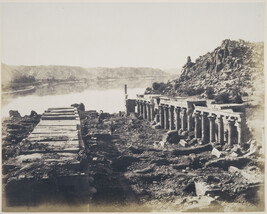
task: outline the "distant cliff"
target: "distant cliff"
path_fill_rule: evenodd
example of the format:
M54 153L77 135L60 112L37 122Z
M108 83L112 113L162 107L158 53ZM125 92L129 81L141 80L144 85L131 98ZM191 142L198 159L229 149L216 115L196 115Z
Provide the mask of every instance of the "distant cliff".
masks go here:
M140 78L159 77L167 77L170 75L165 72L159 69L152 68L146 67L130 67L108 68L101 67L95 68L86 68L70 66L57 66L53 65L45 66L13 66L2 64L2 85L7 85L11 83L18 82L43 81L52 81L59 80L63 81L74 80L95 80L118 79Z
M158 93L175 96L175 95L186 96L197 95L212 99L216 98L218 101L227 102L241 102L246 97L249 99L257 100L258 99L263 101L264 95L264 46L263 42L257 43L248 42L241 40L236 41L224 40L221 45L213 51L201 56L194 62L188 57L187 62L183 67L180 77L165 84L163 83L154 83L151 88L146 89L146 93Z

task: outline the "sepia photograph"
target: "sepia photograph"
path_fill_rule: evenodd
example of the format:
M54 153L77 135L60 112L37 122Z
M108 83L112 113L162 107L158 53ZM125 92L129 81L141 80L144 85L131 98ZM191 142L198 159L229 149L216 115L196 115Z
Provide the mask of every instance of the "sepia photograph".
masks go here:
M265 212L265 96L264 41L266 1L194 1L164 0L130 1L55 1L0 1L1 45L1 177L2 191L1 212L8 212Z

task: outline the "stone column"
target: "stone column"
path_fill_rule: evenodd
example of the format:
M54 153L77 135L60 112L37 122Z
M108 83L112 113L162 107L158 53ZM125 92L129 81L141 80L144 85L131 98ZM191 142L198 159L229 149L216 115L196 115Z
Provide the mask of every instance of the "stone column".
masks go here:
M165 129L169 129L169 112L168 107L164 107L164 125Z
M143 102L141 101L139 102L140 106L140 116L144 117L143 116Z
M146 103L144 101L143 106L143 119L147 119L147 114Z
M193 117L192 119L192 113L188 111L187 116L187 128L188 132L192 131L193 129L192 124L193 120L192 122Z
M187 120L186 116L187 117L186 113L186 109L184 108L183 107L181 114L181 128L184 132L186 129L186 118Z
M179 130L180 126L180 109L181 108L177 107L175 109L175 116L176 114L175 119L175 125L177 132Z
M140 105L139 101L136 101L137 105L137 114L139 117L140 113Z
M243 131L244 124L244 120L242 117L240 121L236 121L236 124L235 124L237 128L238 140L238 144L241 146L243 146L244 142L243 135L244 134Z
M200 130L200 119L199 121L200 112L195 112L195 131L194 129L195 138L200 138L200 133L201 135Z
M152 122L154 119L154 104L150 104L150 116Z
M147 120L150 121L151 121L151 115L150 111L151 111L150 105L151 104L147 103Z
M209 116L208 117L210 125L210 142L215 142L215 117L211 115Z
M174 108L175 107L171 106L169 108L169 120L170 118L169 122L170 124L169 123L169 128L170 130L174 130Z
M233 145L233 133L234 123L235 121L231 119L228 119L228 145L231 146Z
M164 111L162 106L159 106L159 116L161 128L165 129L164 128Z
M201 133L202 131L201 136L202 141L206 143L208 141L207 126L208 125L207 122L207 113L203 112L201 114Z
M222 115L219 115L217 118L216 123L217 121L218 129L218 143L222 145L224 144L224 127Z

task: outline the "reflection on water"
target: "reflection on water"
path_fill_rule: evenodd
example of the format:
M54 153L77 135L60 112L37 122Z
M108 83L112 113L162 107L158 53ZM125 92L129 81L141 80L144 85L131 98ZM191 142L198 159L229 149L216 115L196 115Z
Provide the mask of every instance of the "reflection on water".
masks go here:
M74 103L84 103L87 110L95 110L99 111L101 110L111 113L125 110L124 95L124 84L128 84L128 90L129 98L135 98L136 94L144 93L146 87L151 85L156 80L149 80L137 80L133 81L129 80L117 81L112 80L92 83L76 82L66 84L54 84L39 86L33 91L2 96L2 117L5 117L9 115L9 110L18 110L23 115L30 114L30 111L33 110L40 114L50 107L69 106Z

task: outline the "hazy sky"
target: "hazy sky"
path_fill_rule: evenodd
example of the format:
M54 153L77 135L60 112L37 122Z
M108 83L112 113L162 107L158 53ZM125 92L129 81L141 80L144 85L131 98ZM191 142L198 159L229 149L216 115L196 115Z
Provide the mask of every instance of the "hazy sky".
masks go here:
M70 65L88 67L104 66L108 67L131 66L143 66L163 68L180 68L185 64L187 56L191 56L192 60L218 47L224 39L243 39L247 41L264 41L264 3L258 3L126 3L3 3L1 16L2 62L11 65Z

